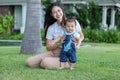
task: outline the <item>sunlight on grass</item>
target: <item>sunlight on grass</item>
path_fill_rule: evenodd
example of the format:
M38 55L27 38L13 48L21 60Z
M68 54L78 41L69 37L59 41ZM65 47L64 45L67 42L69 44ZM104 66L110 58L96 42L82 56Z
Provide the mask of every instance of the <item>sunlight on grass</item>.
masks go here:
M29 57L33 55L20 54L20 46L0 46L0 80L119 80L120 78L120 45L118 44L111 44L101 43L102 44L93 43L91 44L95 46L87 47L81 47L80 50L77 51L77 62L75 65L75 69L71 71L72 70L67 69L59 70L48 70L37 68L33 68L27 67L25 64L25 60ZM43 52L45 52L45 47L43 47Z

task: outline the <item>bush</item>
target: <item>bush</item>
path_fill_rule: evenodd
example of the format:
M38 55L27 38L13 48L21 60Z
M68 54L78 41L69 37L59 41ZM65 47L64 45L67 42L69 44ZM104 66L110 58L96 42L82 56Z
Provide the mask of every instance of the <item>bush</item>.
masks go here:
M105 32L104 31L103 38L103 42L112 43L117 43L119 39L118 32L114 30L110 30Z
M107 33L106 37L106 39L107 37L106 42L111 43L116 43L117 42L119 38L118 33L116 30L110 30L105 33Z
M41 29L40 33L41 31L41 37L44 42L45 40L45 33L44 29Z
M99 42L100 30L99 32L96 28L95 30L91 30L90 33L90 41L93 42Z
M15 32L13 34L8 36L4 36L0 35L0 39L3 40L22 40L23 38L23 34L22 34ZM44 33L44 29L41 29L41 37L43 41L45 40Z
M3 40L22 40L23 36L22 34L14 34L16 35L5 36L1 36L0 39Z
M83 33L85 37L84 40L86 42L101 42L114 43L118 43L116 42L120 41L120 32L119 32L115 30L109 30L105 32L103 31L101 31L97 29L89 30L91 29L83 29Z
M120 42L120 32L118 32L118 39Z
M12 35L8 37L8 39L13 40L22 40L23 36L22 34L15 34L17 35Z

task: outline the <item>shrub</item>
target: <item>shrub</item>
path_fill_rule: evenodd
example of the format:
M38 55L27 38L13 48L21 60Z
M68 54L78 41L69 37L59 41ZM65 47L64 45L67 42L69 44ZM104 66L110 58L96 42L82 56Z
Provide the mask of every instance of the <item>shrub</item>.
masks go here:
M85 28L83 29L82 29L84 36L84 40L85 42L89 42L90 40L89 39L90 35L87 34L90 34L90 29L86 28Z
M8 37L8 39L13 40L22 40L23 36L22 34L15 34L17 35L12 35Z
M110 30L105 33L107 33L106 37L106 39L107 37L106 42L111 43L116 43L117 42L119 38L118 39L119 35L118 37L118 32L115 30Z
M11 35L12 28L14 27L14 19L13 15L9 12L4 16L2 16L3 23L2 21L2 23L5 30L5 35L7 36Z
M5 36L1 36L0 39L3 40L22 40L23 36L23 34L14 34L16 35Z
M90 41L93 42L99 42L99 39L100 31L96 29L92 30L89 32L91 33L90 36Z
M83 29L83 33L85 37L84 39L85 43L86 41L89 42L101 42L114 43L118 43L116 42L120 41L120 32L119 32L115 30L109 30L105 32L103 31L101 31L97 29L92 29L94 30L88 29Z
M44 42L45 40L45 33L44 29L41 29L40 33L41 31L41 37Z

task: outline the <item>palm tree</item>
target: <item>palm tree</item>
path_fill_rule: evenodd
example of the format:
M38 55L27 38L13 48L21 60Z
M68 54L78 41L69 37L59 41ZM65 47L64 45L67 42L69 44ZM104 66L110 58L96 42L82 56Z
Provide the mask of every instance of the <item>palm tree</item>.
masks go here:
M27 10L26 21L26 25L24 35L24 37L22 41L21 48L21 53L30 54L38 54L42 52L42 42L40 32L40 8L41 0L27 0L27 4L28 2L27 6Z

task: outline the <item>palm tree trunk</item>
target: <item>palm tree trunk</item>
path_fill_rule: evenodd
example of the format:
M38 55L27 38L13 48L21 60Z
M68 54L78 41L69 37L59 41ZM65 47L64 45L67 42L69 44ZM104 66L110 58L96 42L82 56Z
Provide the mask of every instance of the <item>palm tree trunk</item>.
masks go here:
M40 10L41 0L27 0L27 10L26 21L26 25L24 35L24 37L22 41L21 48L21 53L30 54L38 54L42 52L42 42L40 32Z

